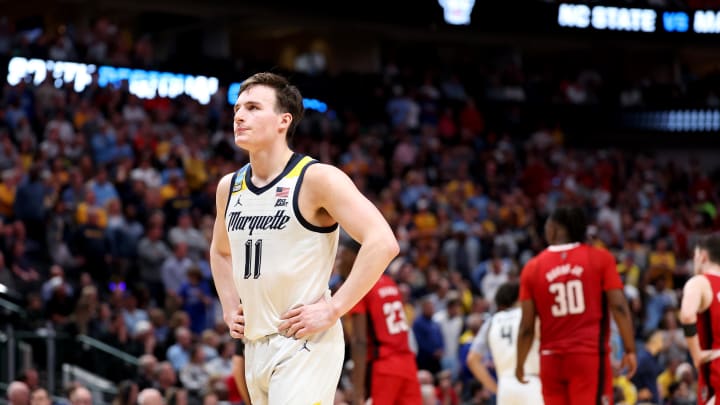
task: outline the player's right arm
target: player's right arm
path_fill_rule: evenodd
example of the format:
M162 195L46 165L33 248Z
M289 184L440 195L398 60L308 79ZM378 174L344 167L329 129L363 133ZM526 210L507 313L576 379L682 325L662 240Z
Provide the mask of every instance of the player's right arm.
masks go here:
M353 361L353 367L351 377L353 388L353 394L351 401L351 405L360 405L365 403L365 380L367 369L367 332L368 314L360 312L358 313L351 313L352 324L351 347L351 357Z
M225 215L233 173L223 177L218 184L216 194L216 216L210 248L210 261L212 274L223 312L223 318L227 325L233 338L244 338L244 321L237 318L242 316L238 310L240 302L233 278L229 237L225 225Z
M696 369L704 363L711 360L713 351L701 349L696 327L697 317L697 313L704 309L707 304L703 298L707 295L712 296L712 289L706 277L700 275L696 275L687 281L683 289L683 295L680 312L680 321L683 327L689 351Z

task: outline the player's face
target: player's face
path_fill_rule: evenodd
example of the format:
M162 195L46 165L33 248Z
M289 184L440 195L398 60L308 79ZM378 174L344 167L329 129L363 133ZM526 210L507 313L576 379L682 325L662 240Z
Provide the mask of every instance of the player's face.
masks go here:
M276 140L279 135L283 137L293 117L288 113L279 113L275 110L276 102L276 93L273 88L261 85L256 85L247 89L240 94L234 107L233 129L235 143L240 147L249 151L256 150Z

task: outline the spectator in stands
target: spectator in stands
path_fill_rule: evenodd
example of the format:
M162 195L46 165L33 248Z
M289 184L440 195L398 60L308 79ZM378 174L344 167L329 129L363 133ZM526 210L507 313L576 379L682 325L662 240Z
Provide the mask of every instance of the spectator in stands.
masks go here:
M154 383L154 376L155 370L158 364L158 360L154 355L150 354L144 354L138 358L138 369L136 381L138 385L138 389L141 391L152 387Z
M657 403L660 399L658 388L657 380L662 371L657 357L667 346L665 332L657 330L650 334L644 345L638 345L638 364L637 371L631 379L638 392L638 400L641 402L645 401L648 402Z
M30 397L30 405L52 405L53 403L48 392L45 388L39 387L31 391Z
M427 370L434 374L442 369L440 362L444 354L444 344L442 332L439 325L432 319L435 312L435 307L429 297L422 300L421 314L415 319L412 329L418 345L417 359L418 369Z
M164 405L165 402L161 393L157 389L153 388L145 388L138 394L137 403L139 405Z
M162 279L166 294L172 296L177 296L180 292L182 286L188 282L188 273L193 264L192 260L188 256L188 244L181 242L174 246L173 254L167 257L163 263L161 269Z
M450 370L454 379L459 369L458 357L459 343L460 336L464 325L464 319L459 294L455 291L451 291L446 298L447 298L446 308L437 312L433 315L432 319L439 327L442 334L443 346L443 356L441 360L442 369Z
M232 371L232 359L236 349L236 342L233 340L228 340L221 344L219 356L206 362L206 370L211 377L226 377L231 375Z
M71 405L93 405L93 398L91 393L85 386L80 385L72 389L68 396Z
M193 226L192 221L192 217L189 211L185 210L180 213L177 225L171 229L168 235L168 239L171 245L175 246L180 243L186 243L188 247L188 252L190 257L195 260L203 257L209 246L207 239L204 236L198 229Z
M134 381L128 380L123 380L118 384L117 389L117 393L112 401L111 405L136 405L137 401L138 393L138 385Z
M156 373L156 383L155 388L159 390L165 400L166 403L187 404L187 391L176 386L177 379L177 375L172 365L168 362L163 362L159 364Z
M87 214L87 222L76 229L71 241L71 249L81 264L81 270L90 274L93 280L105 289L111 276L111 270L109 267L112 261L112 248L111 243L100 222L101 216L100 212L94 208L89 208Z
M165 301L165 290L166 286L163 284L162 271L165 262L171 257L172 253L163 240L162 241L163 230L161 225L151 225L146 232L146 236L140 240L138 247L139 268L140 278L143 283L148 287L151 297L153 297L156 305L164 306Z
M207 317L209 308L213 303L211 298L212 292L210 287L207 281L203 279L202 273L196 265L187 269L187 281L182 284L178 292L178 296L182 302L182 309L189 315L191 322L191 329L193 333L198 335L209 326Z
M28 405L30 400L30 392L28 387L25 383L18 381L14 381L10 383L7 389L7 398L10 405Z
M185 327L180 327L175 330L175 337L176 343L169 347L167 351L167 359L172 364L173 368L177 371L181 370L191 359L192 339L191 331Z
M191 397L201 397L210 377L205 367L205 354L202 345L193 345L189 350L191 354L189 362L184 365L179 371L179 378L182 386L188 390Z
M42 169L40 165L35 165L29 171L26 179L17 188L13 210L15 217L23 222L27 229L28 237L37 243L44 245L45 233L45 221L48 207L45 205L51 192L44 183L41 177Z
M67 282L63 268L57 264L50 267L49 278L42 286L42 297L45 302L48 302L53 294L53 290L57 288L61 288L65 290L65 294L68 296L73 296L73 287Z

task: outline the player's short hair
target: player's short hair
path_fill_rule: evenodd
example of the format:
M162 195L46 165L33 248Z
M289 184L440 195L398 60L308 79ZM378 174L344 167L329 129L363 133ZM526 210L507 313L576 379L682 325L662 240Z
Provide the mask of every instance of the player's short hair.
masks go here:
M720 233L712 233L702 237L698 240L696 245L699 249L707 251L709 259L712 263L720 264Z
M550 214L549 219L565 229L570 242L583 242L586 240L587 226L587 219L584 212L580 207L559 207Z
M513 306L518 299L519 295L519 284L514 281L510 281L502 284L497 290L494 299L496 305L498 309L503 309L508 308Z
M274 89L276 94L275 107L276 111L284 113L286 112L292 114L292 121L289 126L286 135L286 140L290 141L296 129L304 114L303 98L298 88L290 83L287 78L277 74L268 72L260 72L251 76L243 82L240 88L239 94L254 86L259 85L266 86Z

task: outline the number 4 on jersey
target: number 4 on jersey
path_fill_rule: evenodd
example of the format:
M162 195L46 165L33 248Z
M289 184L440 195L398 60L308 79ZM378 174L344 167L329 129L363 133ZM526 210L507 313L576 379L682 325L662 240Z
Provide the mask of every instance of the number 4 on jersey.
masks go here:
M549 285L549 292L555 295L555 303L551 308L552 315L556 317L562 317L570 314L572 315L584 313L585 309L583 286L582 282L579 280L571 280L565 283L558 282Z

